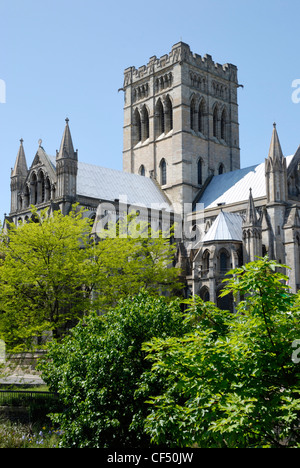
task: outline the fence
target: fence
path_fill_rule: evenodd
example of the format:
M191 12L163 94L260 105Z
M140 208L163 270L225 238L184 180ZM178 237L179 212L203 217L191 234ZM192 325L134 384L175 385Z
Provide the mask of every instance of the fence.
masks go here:
M43 404L54 403L57 401L58 397L56 393L52 392L26 391L28 390L17 391L9 390L0 390L0 406L11 406L16 407L20 406L25 407L29 407L36 404Z

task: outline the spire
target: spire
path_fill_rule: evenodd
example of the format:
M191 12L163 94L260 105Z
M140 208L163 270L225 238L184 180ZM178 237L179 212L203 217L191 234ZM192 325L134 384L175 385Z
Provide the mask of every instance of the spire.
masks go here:
M28 169L24 150L23 143L23 139L20 140L20 145L15 164L14 168L11 175L13 177L17 176L21 176L26 177L28 172Z
M69 119L67 118L65 119L66 123L66 124L64 132L61 143L60 149L56 157L57 159L64 158L76 159L77 161L77 152L74 152L74 149L70 130L69 125Z
M273 126L273 130L271 142L269 152L268 159L271 159L273 163L277 160L277 161L282 162L283 158L284 159L279 139L276 127L276 123L274 123Z
M255 206L253 197L252 193L252 189L250 188L249 192L249 196L247 208L246 212L245 225L249 225L256 226L258 222L258 218L257 213Z
M286 159L283 155L276 128L276 124L274 122L273 126L273 130L271 142L268 157L265 161L266 189L268 203L279 202L287 202L287 172Z

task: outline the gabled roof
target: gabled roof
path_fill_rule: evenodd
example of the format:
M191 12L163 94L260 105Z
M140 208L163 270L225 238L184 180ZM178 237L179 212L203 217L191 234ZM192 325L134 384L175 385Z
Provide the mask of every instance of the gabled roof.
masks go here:
M243 220L241 216L237 214L225 212L221 211L217 217L208 231L203 238L202 242L231 241L242 241L242 224Z
M159 205L163 209L169 210L171 206L169 201L155 181L151 178L85 163L78 161L77 191L77 195L102 200L112 201L126 199L128 204L133 205L145 206L149 208L154 204ZM54 168L56 165L56 159L52 156L48 156ZM159 206L155 207L159 210Z
M216 207L220 204L229 204L248 200L250 187L252 190L252 194L254 199L266 196L265 165L264 161L263 163L245 168L226 173L220 175L214 176L197 203L199 204L203 203L205 209ZM288 167L294 156L289 156L285 159Z

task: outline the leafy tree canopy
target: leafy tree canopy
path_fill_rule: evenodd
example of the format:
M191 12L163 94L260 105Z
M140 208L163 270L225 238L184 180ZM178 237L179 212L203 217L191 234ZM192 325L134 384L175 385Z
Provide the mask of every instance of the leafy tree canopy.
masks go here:
M55 342L50 343L47 358L41 366L43 378L53 391L58 392L64 408L64 412L51 416L64 432L62 446L72 448L141 447L150 445L150 439L143 429L143 422L147 414L148 406L144 401L144 394L134 394L139 386L141 376L145 370L150 369L150 362L145 359L145 353L142 349L142 343L154 337L181 336L191 328L183 322L179 300L168 301L162 297L155 297L144 291L134 297L121 300L117 306L102 316L91 315L82 320L61 343ZM154 380L148 379L147 386L149 392L158 391L165 384L157 376Z
M152 364L151 379L156 375L163 376L168 385L164 392L153 394L149 401L152 406L152 413L147 417L145 427L153 442L176 447L182 446L245 448L256 447L300 447L299 428L300 405L299 384L299 366L292 361L292 343L300 336L299 315L299 297L290 293L286 285L287 277L278 271L282 265L264 258L230 272L224 294L232 293L242 297L235 314L222 313L212 304L202 302L198 297L190 302L190 311L200 318L195 332L183 336L165 339L157 338L142 346ZM146 383L150 373L143 376Z
M125 220L119 222L118 228L127 229L126 236L110 236L111 226L99 240L91 237L91 223L83 211L74 206L69 215L63 216L60 211L56 211L49 217L47 209L40 214L33 208L33 221L17 226L10 224L7 232L2 231L0 245L0 336L10 348L18 346L29 348L33 343L32 339L53 332L56 336L68 326L74 326L74 321L93 310L103 312L129 294L136 294L144 288L154 293L168 293L181 286L178 282L178 270L171 267L175 248L170 242L170 237L158 231L152 236L145 237L141 234L147 225L143 227L131 217L130 223ZM135 235L130 235L134 229Z

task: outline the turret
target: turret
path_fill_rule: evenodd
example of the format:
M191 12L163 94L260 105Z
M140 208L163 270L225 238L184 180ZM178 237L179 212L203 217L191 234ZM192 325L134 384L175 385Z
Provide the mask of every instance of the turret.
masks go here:
M268 157L265 161L266 186L267 198L267 203L282 202L286 202L288 197L287 192L287 173L286 160L283 155L278 135L276 128L276 124L274 122L273 127L273 132Z
M78 157L78 150L74 151L73 143L69 126L69 118L66 119L66 124L59 151L57 151L56 158L57 189L56 196L57 202L62 203L61 208L65 212L66 202L69 208L73 202L75 202L77 190Z
M28 169L24 150L23 143L23 139L20 140L20 145L16 160L15 165L11 173L11 213L15 212L22 208L22 199L21 194L23 187L25 181L28 173Z
M250 187L250 190L248 202L245 219L242 226L243 232L243 249L244 263L254 261L258 258L255 258L262 255L262 230L260 221L255 207L254 200L252 194L252 190Z

